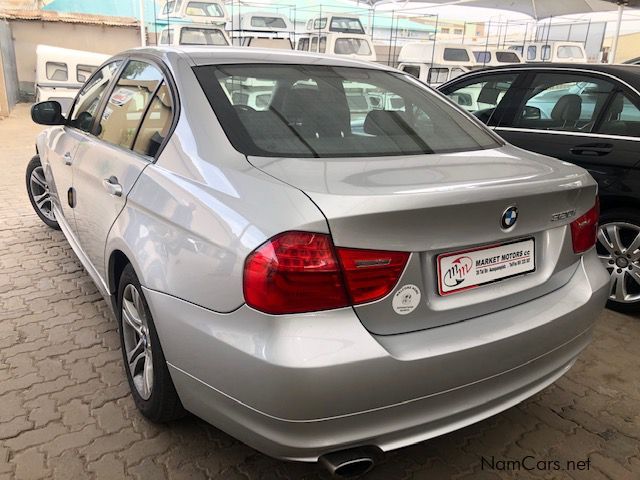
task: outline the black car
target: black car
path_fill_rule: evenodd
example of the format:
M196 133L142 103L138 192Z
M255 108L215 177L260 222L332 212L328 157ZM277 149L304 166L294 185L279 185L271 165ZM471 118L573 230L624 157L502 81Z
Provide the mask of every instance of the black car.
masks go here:
M550 64L523 64L471 72L442 85L439 90L460 106L473 114L513 145L579 165L589 170L599 185L601 215L597 249L603 263L611 274L611 294L608 306L619 311L640 312L640 65Z

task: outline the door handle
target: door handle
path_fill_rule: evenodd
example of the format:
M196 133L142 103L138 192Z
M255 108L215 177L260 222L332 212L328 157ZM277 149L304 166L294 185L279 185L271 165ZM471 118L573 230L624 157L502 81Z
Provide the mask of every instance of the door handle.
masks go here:
M122 196L122 192L123 190L121 184L118 183L117 177L113 176L109 178L103 180L103 185L106 191L110 194L114 196L118 196L118 197Z
M608 154L613 151L613 145L604 143L596 143L592 144L585 144L576 146L571 148L570 152L576 155L589 156L603 156Z
M70 153L71 152L66 152L63 156L64 164L68 166L72 165L72 157Z

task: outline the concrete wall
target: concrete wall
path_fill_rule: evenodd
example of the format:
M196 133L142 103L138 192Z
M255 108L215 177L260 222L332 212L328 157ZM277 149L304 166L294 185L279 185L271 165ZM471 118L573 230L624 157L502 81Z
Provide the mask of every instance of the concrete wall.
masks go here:
M36 62L36 45L41 44L108 54L114 54L140 45L139 29L135 27L93 25L59 22L52 22L28 20L10 20L14 43L18 77L20 89L22 96L34 93L34 89Z
M8 116L19 98L16 63L10 26L7 21L0 21L0 116Z
M615 61L615 63L620 63L640 57L640 33L623 35L619 37ZM605 45L610 47L613 43L613 38L607 38L605 41Z

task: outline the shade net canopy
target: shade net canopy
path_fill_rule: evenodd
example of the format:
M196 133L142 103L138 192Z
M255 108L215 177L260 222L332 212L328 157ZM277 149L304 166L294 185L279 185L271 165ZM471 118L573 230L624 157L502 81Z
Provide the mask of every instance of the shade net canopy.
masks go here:
M616 1L596 0L430 0L426 1L416 0L409 2L394 0L365 0L371 5L393 4L397 5L400 11L404 5L423 3L431 5L477 7L497 9L525 14L537 20L565 15L612 11L617 10L620 2ZM640 0L630 0L621 3L629 7L640 7Z

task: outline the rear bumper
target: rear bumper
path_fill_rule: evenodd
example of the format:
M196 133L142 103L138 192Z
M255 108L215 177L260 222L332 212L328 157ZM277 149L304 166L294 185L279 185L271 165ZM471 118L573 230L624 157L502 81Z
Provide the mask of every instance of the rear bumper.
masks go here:
M562 288L525 304L463 322L419 332L380 337L371 335L361 324L351 308L312 314L274 317L258 313L245 306L230 314L218 314L155 291L145 290L176 388L185 408L259 450L276 457L313 462L324 453L358 445L375 445L386 451L452 431L507 409L542 389L564 374L589 342L593 324L604 305L608 292L608 277L593 251L586 255L570 281Z

